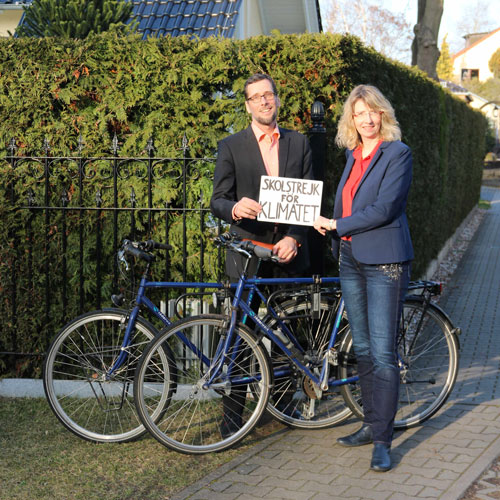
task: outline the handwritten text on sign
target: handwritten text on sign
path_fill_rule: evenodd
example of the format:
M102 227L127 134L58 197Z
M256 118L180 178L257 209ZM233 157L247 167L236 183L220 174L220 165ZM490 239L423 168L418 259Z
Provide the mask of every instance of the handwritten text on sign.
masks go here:
M282 223L298 225L308 225L312 226L314 221L320 215L323 181L316 181L270 176L262 176L260 185L259 202L262 207L262 211L258 216L258 220L277 223Z

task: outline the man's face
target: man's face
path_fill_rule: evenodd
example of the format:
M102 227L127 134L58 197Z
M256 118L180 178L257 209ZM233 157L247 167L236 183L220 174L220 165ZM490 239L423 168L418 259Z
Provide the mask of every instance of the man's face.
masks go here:
M263 125L272 125L276 120L280 102L278 97L274 95L271 82L266 79L248 85L247 92L246 109L251 116L253 121Z

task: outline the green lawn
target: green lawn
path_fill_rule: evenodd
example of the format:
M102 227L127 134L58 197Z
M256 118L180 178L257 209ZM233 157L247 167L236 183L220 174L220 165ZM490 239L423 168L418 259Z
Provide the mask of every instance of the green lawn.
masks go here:
M235 448L224 452L199 456L180 454L169 450L148 436L135 442L122 444L95 444L81 440L62 427L44 399L0 398L0 500L20 499L39 500L77 499L96 500L128 499L141 500L167 499L174 493L193 483L219 466L245 451L251 446L271 433L284 427L272 421L260 427Z

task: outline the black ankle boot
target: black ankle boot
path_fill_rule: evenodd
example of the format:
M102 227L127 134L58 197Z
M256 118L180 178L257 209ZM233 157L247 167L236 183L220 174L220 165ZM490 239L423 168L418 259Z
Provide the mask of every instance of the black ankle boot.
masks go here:
M390 470L391 468L390 446L386 444L382 443L375 443L374 445L371 463L371 469L375 471L384 472Z
M348 447L353 447L365 445L369 444L373 442L372 429L370 425L363 425L359 430L350 435L337 439L337 441L340 445Z

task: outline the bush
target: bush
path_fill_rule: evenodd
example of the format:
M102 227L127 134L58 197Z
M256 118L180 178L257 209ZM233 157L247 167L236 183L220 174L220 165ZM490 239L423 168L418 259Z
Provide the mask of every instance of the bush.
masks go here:
M344 153L335 147L336 124L346 97L354 86L361 83L374 84L388 97L394 107L403 132L403 139L412 149L414 157L414 178L409 200L408 213L416 256L413 268L414 277L419 277L463 219L478 202L485 145L486 120L480 113L469 108L419 71L388 60L353 37L325 34L260 36L240 41L209 39L194 41L184 37L141 40L136 36L120 37L113 32L81 40L39 39L0 39L0 139L6 146L14 136L19 154L28 154L39 148L47 138L53 155L78 155L78 137L84 137L84 154L91 156L108 155L111 139L117 134L122 155L140 155L150 137L154 137L157 156L175 157L185 133L193 156L214 156L218 140L248 125L242 92L245 79L254 72L267 72L276 80L281 100L280 125L306 133L311 125L310 106L317 98L325 105L328 149L324 193L327 216L331 209L336 186L344 166ZM2 206L0 224L1 246L0 287L4 293L1 308L4 328L0 334L3 350L11 350L14 340L27 351L43 350L46 341L58 328L60 300L51 300L49 318L55 318L49 332L44 320L46 303L35 278L29 291L26 272L17 267L17 321L14 325L10 316L12 307L9 291L14 261L26 261L26 224L18 212L10 213L11 186L17 186L19 200L25 200L27 188L42 189L29 167L13 172L7 162L0 164ZM189 185L188 201L191 205L202 196L204 208L210 198L212 165L208 165L205 173ZM52 203L60 204L56 197L63 189L70 193L77 189L69 172L63 167L51 179ZM58 269L61 264L61 239L53 237L46 252L41 241L37 243L49 269ZM155 188L154 203L160 206L178 196L166 170L165 175ZM88 250L85 255L85 264L91 277L94 272L93 237L89 236L95 222L87 221ZM189 228L189 250L194 253L202 235L198 226L191 224ZM96 189L107 188L102 177L85 180ZM134 184L138 192L138 203L145 203L146 194ZM129 195L130 183L123 183L122 199ZM75 257L70 250L68 266L75 268ZM208 272L217 273L213 262L205 264ZM17 231L18 248L14 249L12 235ZM90 279L87 284L89 296L95 291ZM330 263L329 273L335 273L335 265ZM189 268L187 272L196 274L200 269ZM125 235L129 228L124 222L122 231ZM108 293L110 288L103 285L102 294ZM46 230L44 226L38 228L40 235ZM67 300L75 301L70 291Z

